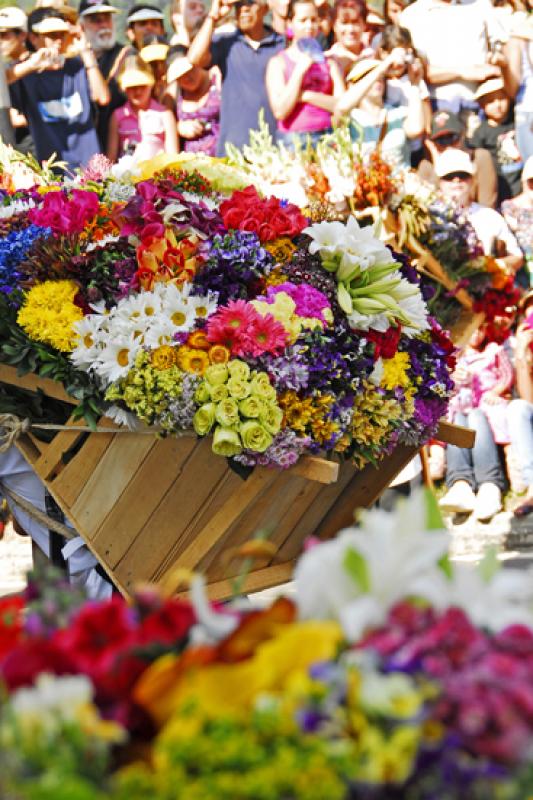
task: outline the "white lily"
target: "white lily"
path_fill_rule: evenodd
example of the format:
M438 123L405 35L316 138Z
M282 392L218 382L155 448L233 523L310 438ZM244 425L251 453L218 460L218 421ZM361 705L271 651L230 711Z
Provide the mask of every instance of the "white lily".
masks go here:
M362 517L361 528L350 528L341 532L335 540L316 546L303 555L295 570L296 599L300 617L304 619L338 619L349 641L357 641L366 629L384 623L391 607L400 600L409 597L420 597L440 608L448 596L447 579L439 566L439 560L447 553L449 538L445 531L426 531L426 505L423 493L419 493L393 513L378 511L366 512Z

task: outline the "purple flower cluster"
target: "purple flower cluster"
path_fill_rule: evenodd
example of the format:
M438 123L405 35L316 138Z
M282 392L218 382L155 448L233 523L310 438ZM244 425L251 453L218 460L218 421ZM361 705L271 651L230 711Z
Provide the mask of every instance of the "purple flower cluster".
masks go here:
M270 303L274 302L276 295L282 292L290 296L296 305L295 312L300 317L320 319L325 325L328 321L324 315L326 309L331 310L330 304L326 296L316 288L307 284L295 284L289 281L282 284L268 287L266 297L266 301Z
M287 348L282 356L266 358L261 359L261 367L267 372L276 391L292 390L299 391L306 388L309 382L309 365L308 360L305 354L305 348L299 345L295 345Z
M257 294L257 284L272 270L273 260L269 253L261 246L259 239L255 233L234 230L224 235L216 235L201 249L205 262L194 278L193 294L204 294L215 291L219 296L219 304L226 304L229 300L254 298Z
M180 429L186 430L192 428L192 423L194 415L197 409L197 404L195 401L195 393L201 381L199 376L189 373L185 373L182 382L182 394L170 404L169 408L166 414L175 426Z
M310 450L312 442L311 438L298 436L294 431L289 428L285 428L276 435L271 445L264 453L260 453L249 450L245 450L239 455L234 457L234 460L246 466L252 467L257 466L262 466L285 469L294 465L303 453Z

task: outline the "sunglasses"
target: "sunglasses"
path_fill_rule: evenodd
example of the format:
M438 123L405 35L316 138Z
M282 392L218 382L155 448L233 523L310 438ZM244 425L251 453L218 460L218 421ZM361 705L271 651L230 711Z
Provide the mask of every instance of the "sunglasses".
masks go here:
M443 180L448 181L452 181L456 179L463 181L469 180L472 176L468 173L459 171L457 172L450 173L442 177Z
M458 142L459 138L458 134L452 133L447 133L436 137L432 137L432 141L437 145L447 147L452 145Z
M238 10L243 7L246 6L252 6L257 4L255 0L240 0L235 4L235 8Z

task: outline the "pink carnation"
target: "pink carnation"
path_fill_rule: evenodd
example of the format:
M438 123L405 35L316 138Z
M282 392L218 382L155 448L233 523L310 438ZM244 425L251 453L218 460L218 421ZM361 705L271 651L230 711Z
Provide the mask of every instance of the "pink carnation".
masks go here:
M99 207L99 198L95 192L75 189L69 195L64 191L51 191L46 194L41 208L32 208L29 213L29 218L32 223L44 227L51 228L52 232L59 235L70 235L83 232L86 224L96 217Z
M330 304L326 296L320 291L308 284L295 284L291 282L285 282L285 283L267 288L267 302L274 302L275 296L281 292L287 293L296 304L295 312L299 317L320 319L325 325L327 321L324 316L324 311L331 308Z

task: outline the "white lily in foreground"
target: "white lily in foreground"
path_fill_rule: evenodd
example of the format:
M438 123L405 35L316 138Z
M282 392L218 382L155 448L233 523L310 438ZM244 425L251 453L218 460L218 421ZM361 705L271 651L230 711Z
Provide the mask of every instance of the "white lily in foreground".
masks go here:
M313 547L299 561L294 574L297 601L300 617L304 619L339 619L348 641L357 641L366 629L384 623L391 607L399 601L408 597L421 597L437 607L442 607L448 594L448 579L438 563L447 553L449 541L448 534L443 531L427 530L427 512L425 496L422 492L392 513L377 510L363 513L360 528L349 528L341 532L336 539Z

